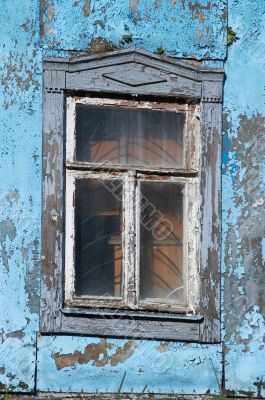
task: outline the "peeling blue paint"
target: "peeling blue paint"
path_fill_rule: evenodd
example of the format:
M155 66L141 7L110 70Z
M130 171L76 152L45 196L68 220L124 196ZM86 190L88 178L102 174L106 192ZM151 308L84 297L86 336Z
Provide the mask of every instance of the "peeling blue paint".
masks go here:
M238 40L228 49L228 59L225 66L227 77L224 92L224 106L226 113L224 131L222 206L223 210L223 263L224 305L225 314L223 318L226 353L225 360L225 387L229 393L246 396L264 396L264 382L265 378L264 359L265 355L264 342L265 327L264 323L265 309L264 292L264 259L263 255L265 230L264 201L265 188L264 169L265 128L264 107L264 68L265 62L263 49L265 41L264 27L265 17L265 2L246 0L240 2L233 0L229 2L229 24L237 34Z
M38 329L39 254L40 232L40 196L41 186L40 171L41 149L41 98L40 94L41 72L41 55L39 47L37 0L22 1L2 1L0 12L1 19L0 68L0 113L1 117L0 140L1 144L0 157L0 306L0 388L26 392L34 390L36 349L36 333Z
M146 393L177 393L186 394L190 393L203 394L207 393L218 394L221 381L222 366L221 361L222 345L203 346L195 344L169 343L154 341L133 341L133 353L123 361L112 363L110 359L118 349L122 349L127 341L115 339L106 339L106 347L111 349L107 351L108 355L108 362L104 365L95 365L96 355L92 350L89 360L84 363L82 357L80 362L76 362L76 357L70 357L77 351L84 355L86 347L99 343L101 339L91 338L63 337L41 337L38 341L38 389L44 391L95 392L93 391L116 393L119 387L122 379L126 371L122 392L131 392L140 393L147 384ZM60 365L60 356L69 355ZM62 366L63 362L67 366Z
M34 0L3 0L1 4L0 83L1 144L0 151L0 391L30 392L35 389L36 346L38 345L37 389L43 391L116 392L125 373L123 391L141 392L147 384L146 392L188 394L219 394L221 385L223 366L226 392L244 396L265 396L265 320L265 286L264 282L265 258L264 204L265 192L264 78L265 66L265 3L261 0L229 0L228 8L225 0L210 2L206 0L159 0L152 2L145 0L110 0L90 1ZM204 66L222 67L225 60L226 80L224 91L224 111L222 207L223 211L222 264L222 319L225 354L221 345L205 345L149 341L134 341L107 339L96 361L88 351L91 346L101 343L99 338L60 336L48 336L36 338L39 328L39 299L41 199L41 79L42 56L51 55L68 56L80 51L103 51L120 45L122 34L132 34L134 45L153 51L161 45L169 56L204 59ZM229 23L239 39L229 48L226 61L226 16L228 10ZM124 353L128 345L129 349L123 359L116 356Z
M226 52L226 1L220 0L213 2L206 0L198 0L181 1L168 0L151 2L147 0L122 0L118 1L104 0L97 2L92 0L88 2L89 8L84 13L84 1L66 2L49 0L43 1L42 26L42 42L44 47L49 49L55 48L67 50L77 50L94 49L101 43L104 50L103 39L118 46L123 35L128 33L132 35L134 45L152 51L161 46L166 50L167 54L179 57L219 59L224 59Z

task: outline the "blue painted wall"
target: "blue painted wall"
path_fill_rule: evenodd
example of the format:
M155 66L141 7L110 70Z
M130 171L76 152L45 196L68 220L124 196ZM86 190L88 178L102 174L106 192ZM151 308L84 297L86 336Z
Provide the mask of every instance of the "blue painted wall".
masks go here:
M1 0L0 55L0 305L0 391L32 392L36 389L43 391L55 391L116 392L126 371L122 391L141 392L145 386L146 392L192 394L219 393L223 376L227 393L249 396L264 395L265 381L265 304L264 263L265 259L264 182L265 158L264 128L265 42L264 32L265 18L265 5L263 0L229 0L228 6L226 0L156 0L152 2L145 0L40 0ZM170 56L208 60L206 64L219 65L224 61L227 77L224 90L223 180L222 298L223 346L122 340L58 336L38 337L38 314L40 258L41 180L41 130L42 110L41 61L43 56L71 54L82 51L105 51L111 48L125 46L119 42L123 34L132 34L133 45L153 51L162 46ZM237 40L227 51L226 40L227 11L229 24L237 34Z
M41 153L41 50L39 46L39 29L38 0L7 2L1 1L0 56L0 201L0 347L0 386L2 390L28 391L34 389L34 380L36 356L36 333L38 329L38 312L40 261L40 255Z
M265 116L264 98L265 78L265 1L245 1L229 0L229 24L237 32L238 40L228 49L228 57L225 68L227 77L224 94L223 187L223 239L224 333L226 360L226 389L238 394L265 396L265 380L265 286L264 282L265 270L264 245L265 229Z

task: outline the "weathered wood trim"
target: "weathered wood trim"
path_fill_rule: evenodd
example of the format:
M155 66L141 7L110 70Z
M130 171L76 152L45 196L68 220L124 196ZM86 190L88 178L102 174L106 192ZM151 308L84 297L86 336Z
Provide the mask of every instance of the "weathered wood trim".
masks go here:
M125 172L134 169L137 173L141 173L149 175L155 174L159 176L168 176L176 177L180 176L189 177L194 177L198 176L198 170L192 169L181 169L183 168L175 169L161 168L160 170L151 167L147 170L145 167L125 166L111 164L111 166L107 164L101 164L99 165L95 163L79 162L66 162L66 168L74 170L85 170L89 171L93 170L94 172L99 171L114 171Z
M198 67L192 65L182 61L176 59L163 56L160 56L150 52L132 47L132 48L109 52L99 55L89 55L73 57L69 59L69 71L72 72L95 68L100 68L111 65L116 65L120 63L133 62L138 62L149 65L158 66L158 69L166 70L169 68L168 72L172 72L171 67L176 69L179 68L179 71L186 71L186 73L191 75L195 80L197 77Z
M61 316L60 309L62 302L63 291L62 282L63 256L63 234L64 228L63 224L64 182L64 91L65 73L62 71L44 71L44 108L43 131L43 192L42 215L42 274L41 279L40 330L51 332L61 327Z
M172 73L192 79L192 80L201 81L207 78L210 81L223 81L224 70L221 68L211 68L193 65L185 60L163 56L160 56L145 50L132 47L132 48L91 55L92 54L83 55L81 51L79 56L66 58L58 57L47 57L43 59L44 63L44 69L58 69L73 72L78 72L93 69L106 67L112 65L116 65L130 63L134 62L154 67L160 70Z
M124 293L125 302L127 306L131 307L135 306L136 302L136 297L135 266L135 223L136 225L135 216L135 197L136 179L136 175L135 171L130 171L126 174L125 178L123 190L123 219L124 223L123 244L123 260L124 276L125 276L123 289Z
M172 321L183 321L191 323L200 323L203 321L204 317L198 314L196 315L186 315L184 311L180 312L162 312L142 310L129 309L123 310L104 310L97 308L90 309L88 308L80 308L70 307L61 309L62 313L66 315L74 315L98 317L102 317L111 318L116 317L122 319L124 318L131 319L132 317L136 319L144 319L161 321L165 320Z
M190 77L190 74L186 74L182 66L181 69L174 67L169 70L156 63L153 65L146 60L146 64L132 62L130 63L120 61L119 65L113 64L99 68L87 69L76 72L70 71L66 73L66 89L71 90L78 90L94 92L119 93L124 94L151 95L179 98L183 98L200 99L201 95L201 83L195 77ZM131 85L130 80L142 75L146 76L145 82L141 83L141 78L135 86ZM118 72L122 78L116 80L110 79L111 75L117 74Z
M65 185L67 189L65 191L65 234L64 241L65 257L64 280L65 285L64 290L64 301L66 302L73 299L74 294L75 274L74 262L75 258L75 247L74 245L75 241L73 240L75 229L75 193L76 179L75 174L71 171L66 170L65 177Z
M138 319L133 317L127 318L107 318L106 316L98 317L79 317L62 315L62 324L57 333L65 332L63 333L73 334L94 335L102 337L117 337L155 339L189 341L199 342L199 323L195 322L179 321L181 322L163 320L165 321L158 320Z
M200 260L201 268L200 272L201 282L200 311L205 318L203 323L200 328L200 341L216 342L220 341L220 261L221 239L221 141L222 119L222 104L213 102L202 102L202 145L201 176L201 255ZM207 82L202 86L204 87L203 98L208 98L210 84ZM222 93L222 85L220 81L217 90Z
M63 71L57 70L45 70L44 73L44 80L43 78L44 90L48 93L58 93L60 94L65 88L65 74Z

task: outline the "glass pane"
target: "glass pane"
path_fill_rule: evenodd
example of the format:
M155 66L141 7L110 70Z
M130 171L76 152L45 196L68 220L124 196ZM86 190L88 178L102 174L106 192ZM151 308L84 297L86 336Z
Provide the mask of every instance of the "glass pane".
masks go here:
M122 223L122 183L120 180L110 181L92 180L86 179L82 180L78 179L76 183L75 206L75 255L76 277L76 295L105 296L121 297L122 266L122 250L121 245Z
M167 302L181 304L185 303L184 275L183 260L183 191L184 185L176 183L162 182L141 182L141 189L140 249L140 295L141 299L161 299Z
M171 168L183 167L183 134L185 117L184 113L179 113L171 111L155 110L137 108L133 109L105 106L95 106L76 104L76 157L78 161L98 163L107 163L149 167L147 166Z

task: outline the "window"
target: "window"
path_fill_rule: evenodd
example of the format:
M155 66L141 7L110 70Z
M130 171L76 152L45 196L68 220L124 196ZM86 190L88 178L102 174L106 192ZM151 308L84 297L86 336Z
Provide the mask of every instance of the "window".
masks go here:
M209 342L220 341L219 323L220 157L222 71L195 67L156 56L140 50L126 50L105 55L99 59L95 56L75 58L71 60L57 59L46 60L44 75L44 103L45 107L43 145L44 184L43 189L43 262L41 308L41 331L46 332L59 332L107 336L141 337Z
M141 310L178 311L192 312L195 306L191 304L188 287L189 282L188 271L196 277L199 233L198 224L199 209L198 170L190 168L191 158L195 164L195 157L198 152L199 124L197 119L198 107L193 105L132 100L119 100L90 97L78 98L69 96L66 100L66 184L65 301L68 306L87 307L92 306L121 309L130 308ZM187 249L188 242L194 242L194 248ZM193 262L188 266L188 252ZM193 139L194 145L191 150L189 145Z

